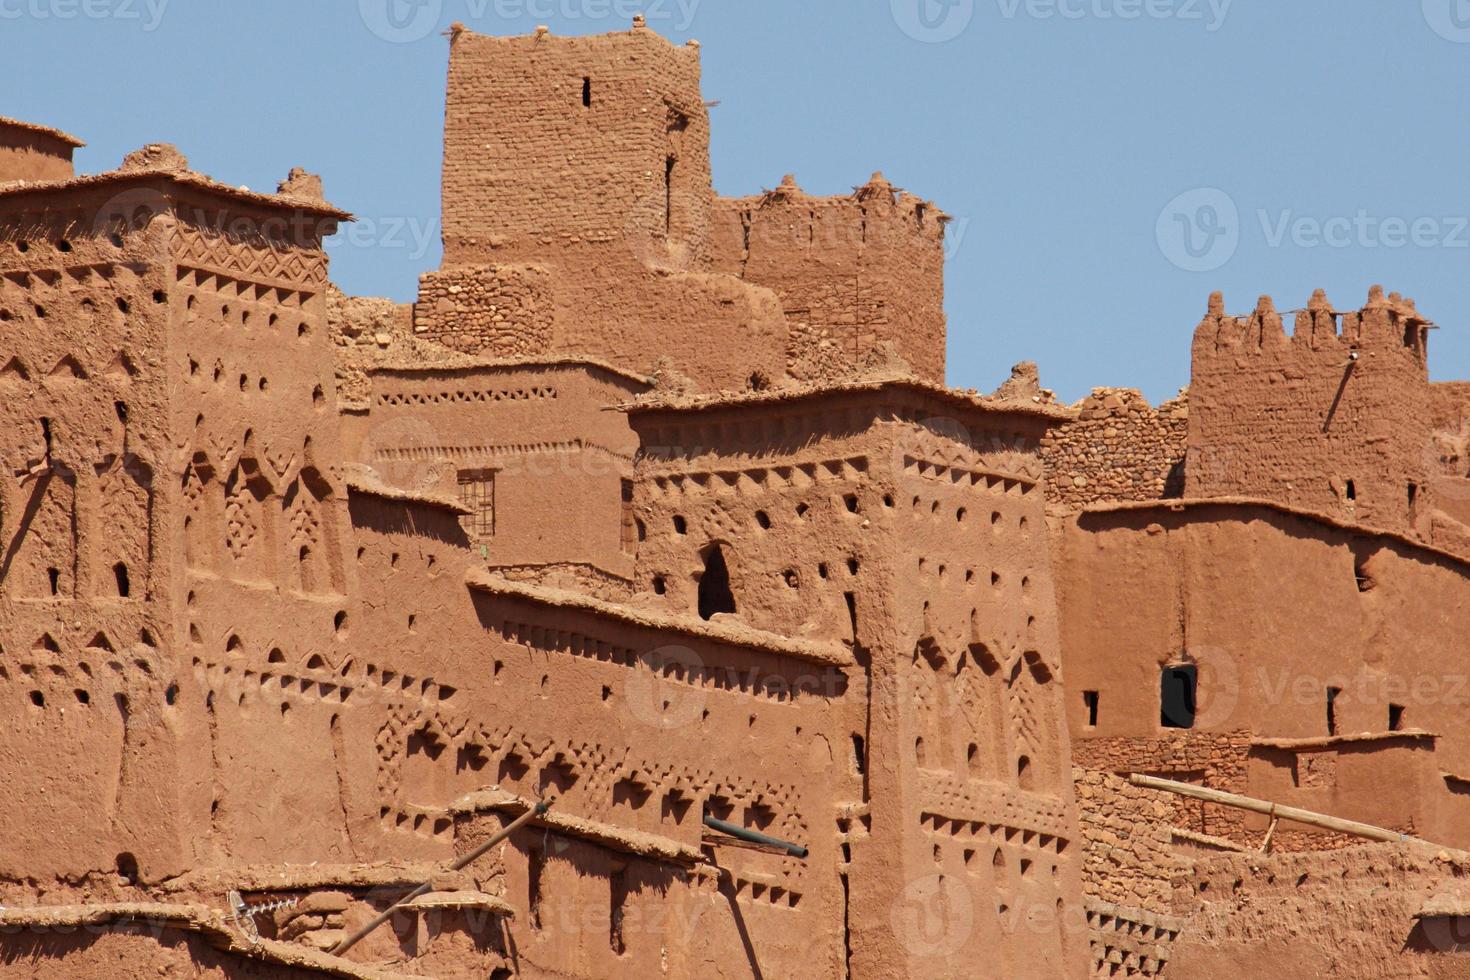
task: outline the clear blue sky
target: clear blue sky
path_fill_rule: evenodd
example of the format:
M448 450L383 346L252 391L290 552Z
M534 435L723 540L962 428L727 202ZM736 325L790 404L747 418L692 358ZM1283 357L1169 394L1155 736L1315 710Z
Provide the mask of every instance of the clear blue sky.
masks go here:
M1156 402L1187 382L1190 335L1212 290L1223 289L1231 312L1249 310L1261 292L1294 310L1320 285L1341 309L1358 306L1374 281L1410 296L1443 328L1430 338L1435 378L1470 377L1470 3L1465 0L574 0L256 0L0 0L0 34L8 91L0 113L63 127L90 142L78 159L84 172L108 170L145 141L176 142L197 169L229 182L267 190L296 164L324 174L329 198L365 219L358 239L334 245L333 276L349 292L413 299L418 273L438 266L439 165L447 42L439 33L457 20L482 33L524 33L545 22L558 34L623 30L640 7L663 34L702 41L706 99L721 100L712 112L715 184L723 194L752 193L792 171L809 192L843 193L880 167L897 184L934 200L956 218L947 281L950 383L991 389L1018 359L1039 361L1044 382L1072 401L1096 385L1138 386Z

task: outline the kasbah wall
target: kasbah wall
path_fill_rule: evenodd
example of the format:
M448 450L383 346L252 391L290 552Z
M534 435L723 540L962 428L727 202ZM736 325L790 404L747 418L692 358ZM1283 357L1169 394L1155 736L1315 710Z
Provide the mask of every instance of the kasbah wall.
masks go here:
M677 47L638 24L605 37L450 35L443 180L445 256L412 305L345 295L331 285L322 241L351 217L324 201L321 179L294 169L275 194L252 193L196 174L172 146L148 145L105 174L75 175L76 138L44 126L0 119L0 786L0 977L973 977L1470 977L1470 740L1460 723L1470 691L1460 652L1470 628L1470 384L1428 381L1428 321L1409 299L1374 288L1362 308L1338 310L1319 292L1287 327L1268 298L1238 318L1215 296L1194 336L1192 387L1158 408L1123 388L1061 406L1025 363L991 396L944 387L943 212L875 174L847 195L812 197L788 177L763 194L723 199L712 188L697 44ZM1255 810L1133 783L1149 775L1263 802ZM418 885L416 896L358 943L347 940Z

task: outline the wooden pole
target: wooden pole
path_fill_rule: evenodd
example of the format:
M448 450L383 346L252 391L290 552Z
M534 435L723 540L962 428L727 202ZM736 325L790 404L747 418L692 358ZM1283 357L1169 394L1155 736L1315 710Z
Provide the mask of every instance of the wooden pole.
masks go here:
M519 817L477 848L453 862L449 867L449 871L459 871L486 853L534 818L546 812L551 804L544 802L538 802ZM432 879L421 884L397 900L371 921L346 938L330 951L331 955L341 956L391 917L395 911L408 902L430 891L432 887Z
M1315 812L1276 804L1240 795L1160 778L1133 773L1129 778L1131 785L1170 792L1191 798L1253 812L1306 825L1385 842L1430 843L1419 838L1367 824L1346 820Z

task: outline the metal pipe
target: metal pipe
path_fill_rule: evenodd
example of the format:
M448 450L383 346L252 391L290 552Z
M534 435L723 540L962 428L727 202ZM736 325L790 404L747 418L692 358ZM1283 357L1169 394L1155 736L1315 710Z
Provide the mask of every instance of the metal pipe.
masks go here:
M533 819L549 810L550 804L546 802L537 802L534 806L477 848L453 862L449 867L449 871L459 871L483 855ZM330 951L331 955L341 956L361 940L389 919L395 911L408 902L430 891L432 887L432 879L421 884L400 898L367 924L345 939Z
M706 814L703 818L703 824L711 829L747 842L768 846L782 851L800 859L805 859L809 853L807 848L723 821Z

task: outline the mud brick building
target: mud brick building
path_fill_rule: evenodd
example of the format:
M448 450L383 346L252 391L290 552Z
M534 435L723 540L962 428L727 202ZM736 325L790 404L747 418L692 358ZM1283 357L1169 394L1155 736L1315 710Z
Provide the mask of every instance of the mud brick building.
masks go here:
M1131 390L1099 389L1077 406L1060 405L1025 364L993 395L946 388L942 211L874 174L846 195L813 197L788 176L762 194L724 199L713 190L698 45L675 46L640 24L602 37L450 35L443 177L444 258L411 305L341 294L331 283L322 240L350 219L299 169L268 195L197 175L173 146L149 144L106 173L75 175L72 136L0 119L0 784L0 977L899 977L1465 976L1470 765L1464 639L1470 632L1470 386L1428 381L1430 322L1408 299L1375 288L1357 311L1314 295L1288 332L1270 300L1235 318L1216 295L1194 336L1192 388L1156 409ZM1386 828L1404 837L1386 843L1130 784L1131 774L1159 776ZM428 887L358 943L347 938L419 883Z

